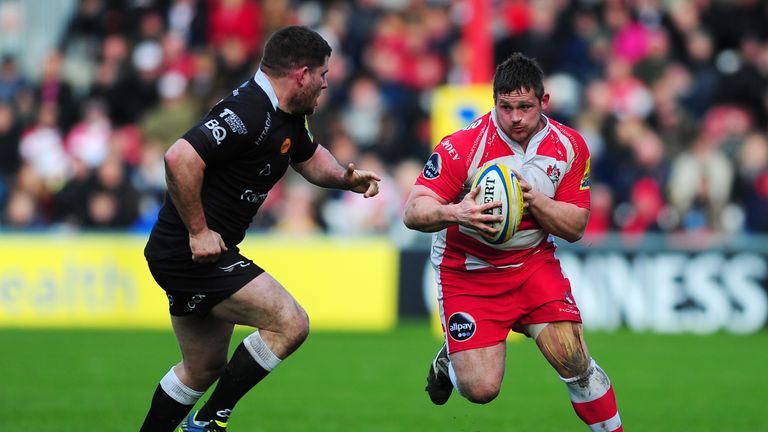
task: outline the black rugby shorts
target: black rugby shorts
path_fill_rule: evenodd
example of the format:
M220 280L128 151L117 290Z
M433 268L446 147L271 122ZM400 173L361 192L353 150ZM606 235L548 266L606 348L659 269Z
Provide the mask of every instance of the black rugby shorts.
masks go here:
M160 287L164 289L168 297L170 315L181 316L193 314L204 315L208 314L215 305L227 298L265 271L233 248L222 253L216 263L196 263L189 258L185 259L176 258L148 261L149 270Z

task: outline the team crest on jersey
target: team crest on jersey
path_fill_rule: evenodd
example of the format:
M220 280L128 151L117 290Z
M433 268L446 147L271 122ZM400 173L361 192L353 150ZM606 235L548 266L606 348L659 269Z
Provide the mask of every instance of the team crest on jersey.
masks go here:
M584 174L580 183L580 190L583 190L590 189L590 162L591 158L586 161Z
M441 171L441 167L442 163L440 155L437 153L433 153L427 161L423 170L423 174L426 179L434 179L439 177Z
M561 175L561 171L560 170L557 166L553 164L548 166L546 172L547 175L553 184L556 184L559 180Z
M460 342L467 340L473 336L476 330L476 321L469 313L463 312L456 312L449 317L448 324L448 332L452 339Z
M280 151L281 154L286 154L290 150L291 144L291 139L286 137L281 146Z

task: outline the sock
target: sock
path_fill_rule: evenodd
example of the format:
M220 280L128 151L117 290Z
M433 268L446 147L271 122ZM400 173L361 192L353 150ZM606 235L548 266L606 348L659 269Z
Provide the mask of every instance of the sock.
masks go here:
M204 393L193 390L182 383L176 375L172 367L170 371L162 378L154 393L149 411L139 432L172 432L176 427L189 412L196 402Z
M200 410L196 418L205 421L217 420L226 423L235 405L246 393L271 372L281 361L269 348L262 339L257 331L245 338L235 351L219 380L210 398Z
M579 417L589 426L592 431L624 432L618 411L613 389L607 374L592 360L589 368L581 375L571 378L560 378L566 385L574 409Z
M457 392L458 394L463 396L459 388L456 374L451 362L449 362L448 365L448 374L451 382L454 388Z

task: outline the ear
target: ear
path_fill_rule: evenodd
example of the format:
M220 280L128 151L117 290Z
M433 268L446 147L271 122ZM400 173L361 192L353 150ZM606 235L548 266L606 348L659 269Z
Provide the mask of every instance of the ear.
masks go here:
M544 93L541 100L542 110L546 110L548 108L548 104L550 99L550 94L548 93Z
M294 74L295 80L299 87L301 87L305 85L309 76L310 71L308 66L303 66L295 69Z

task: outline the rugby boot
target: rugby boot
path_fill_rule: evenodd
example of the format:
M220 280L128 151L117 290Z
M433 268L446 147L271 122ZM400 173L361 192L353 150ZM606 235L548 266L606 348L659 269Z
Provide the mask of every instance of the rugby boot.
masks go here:
M430 365L427 378L426 390L432 402L437 405L441 405L445 404L451 395L453 388L448 371L449 361L447 349L447 344L444 344L439 351Z
M177 430L177 432L226 432L227 423L215 420L209 421L211 422L198 420L194 419L199 411L192 411L185 420L183 420L180 426Z

